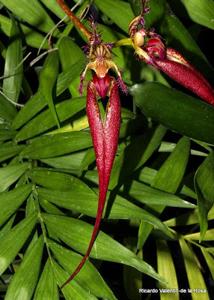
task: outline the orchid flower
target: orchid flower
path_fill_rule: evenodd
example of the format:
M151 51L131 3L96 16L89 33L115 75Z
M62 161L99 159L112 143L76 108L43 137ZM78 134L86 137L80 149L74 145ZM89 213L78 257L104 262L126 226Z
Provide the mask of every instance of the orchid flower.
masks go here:
M92 19L91 22L91 26L92 32L88 31L72 13L63 1L57 0L59 4L72 20L75 25L83 32L88 39L88 44L85 48L88 59L88 63L85 69L81 75L81 80L79 89L81 94L83 87L83 81L88 70L92 70L93 74L92 80L89 81L87 88L87 96L86 111L88 119L95 152L99 181L99 197L98 206L95 223L87 251L78 266L67 280L62 286L62 288L72 280L78 273L81 270L89 256L98 233L105 204L108 187L111 171L116 153L119 135L120 123L120 107L119 86L122 91L126 92L126 87L122 80L120 71L112 59L111 49L113 45L102 42L100 35L96 31L96 25ZM98 102L99 98L103 99L108 97L108 101L104 118L101 117ZM117 79L109 75L109 71L110 69L114 70L118 77Z
M145 28L144 14L148 13L149 9L147 5L148 0L144 0L142 4L142 12L140 15L133 19L129 26L129 32L133 48L135 49L135 52L141 61L142 60L165 73L174 80L188 89L210 104L214 106L214 91L212 87L202 74L193 66L177 51L175 49L169 48L166 46L160 36L154 30L146 29Z

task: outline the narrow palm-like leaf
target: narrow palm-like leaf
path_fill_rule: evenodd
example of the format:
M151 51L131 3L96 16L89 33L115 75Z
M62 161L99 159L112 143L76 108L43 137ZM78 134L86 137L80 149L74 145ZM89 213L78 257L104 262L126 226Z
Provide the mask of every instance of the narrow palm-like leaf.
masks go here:
M73 188L71 192L54 191L43 189L38 189L39 196L43 200L47 200L55 204L60 207L69 209L76 212L80 212L89 216L96 217L97 199L97 195L92 192L93 191L88 190L88 192L84 191L80 192L74 188ZM171 233L167 227L157 218L148 212L140 208L129 202L123 198L117 197L113 205L108 217L110 219L141 219L155 227L159 229L172 238L173 237ZM105 215L106 210L105 208L104 213Z
M63 37L60 41L58 46L59 50L59 55L62 66L62 70L65 71L70 71L68 70L72 68L72 65L78 63L78 61L84 61L85 57L83 52L80 47L79 48L75 42L69 37ZM73 82L69 87L69 89L74 98L79 96L78 88L80 83L78 82L80 81L78 72L77 74L76 72L76 76L73 77L74 81Z
M2 228L1 226L0 235L0 240L1 240L3 236L7 234L10 230L12 226L16 215L14 214L7 222Z
M79 274L75 279L79 284L89 291L94 295L99 298L114 300L116 299L112 292L107 285L99 273L93 265L88 261L87 261L82 270ZM57 260L70 275L79 263L83 257L74 252L67 249L58 244L54 243L50 241L48 243L52 252L53 252L54 256Z
M186 242L184 239L180 239L180 245L183 256L185 266L189 284L189 287L192 291L191 296L193 300L198 300L198 294L197 290L201 290L200 295L200 299L206 300L210 300L207 290L206 284L203 277L201 272L201 268L197 259L194 253L191 248Z
M132 252L102 232L100 232L96 240L90 256L97 259L102 259L122 263L131 266L144 273L158 280L162 281L162 278L156 273L152 267L140 259ZM86 252L93 228L94 227L80 220L75 219L66 217L50 215L44 214L43 217L47 225L56 235L58 237L74 249L82 253ZM109 249L109 244L111 246ZM81 235L81 239L79 238Z
M15 299L30 300L33 294L37 281L39 274L41 262L43 246L43 239L41 236L35 243L33 240L33 245L30 244L25 254L22 262L17 271L13 277L6 294L5 300Z
M81 168L83 159L84 159L85 155L85 154L87 150L82 150L84 151L80 151L70 154L72 155L66 155L54 158L44 159L40 160L46 164L55 168L61 169L61 168L65 170L69 170L74 174L80 174L82 170Z
M1 92L0 94L0 117L3 119L11 122L16 114L17 112L15 106L6 99L2 94Z
M44 39L43 35L42 35L34 30L32 28L22 24L19 24L22 30L22 32L26 40L27 44L33 47L38 48L43 48L47 49L48 48L48 44L47 40L46 42L43 41ZM0 14L0 16L1 30L8 36L10 36L11 28L12 24L12 20L3 15Z
M130 186L129 195L130 195L134 198L140 202L145 203L149 205L158 205L156 206L162 205L167 206L178 207L195 208L195 205L187 201L180 198L172 193L170 193L164 192L144 184L137 181L132 180L131 184L130 182Z
M54 102L56 94L55 93L55 87L58 74L59 64L59 59L57 51L54 51L49 53L44 64L42 69L40 73L40 83L39 90L44 100L48 105L52 116L55 121L57 126L60 127L59 119L55 108Z
M181 138L176 147L165 162L164 162L154 178L153 183L152 181L152 186L163 191L175 193L179 186L183 178L184 174L187 164L189 156L190 144L189 139L185 137ZM150 224L141 224L139 231L139 235L138 248L141 248L145 242L148 236L152 229ZM165 207L161 205L157 206L151 205L152 209L156 211L159 215L163 211Z
M165 15L165 16L161 25L161 31L163 34L163 36L166 36L171 39L170 45L179 51L200 70L203 74L207 75L208 79L212 80L213 74L213 69L207 60L206 56L203 53L195 40L190 33L178 18L173 14L169 13ZM186 45L188 45L188 50L186 46Z
M32 187L29 183L29 185L24 185L14 189L12 190L13 191L0 193L0 226L11 216L24 201L28 196L30 193L32 189Z
M189 15L195 22L212 29L214 29L213 19L213 15L212 13L214 9L214 5L213 1L209 0L202 0L204 1L198 0L182 0L183 5L185 6Z
M3 236L0 241L1 245L0 252L0 274L2 274L13 260L23 245L30 234L32 230L35 225L37 217L36 215L32 215L22 221L17 225L10 230L10 232Z
M1 162L9 158L13 157L19 153L24 147L23 145L18 145L8 142L10 143L6 143L3 145L1 145L0 150L0 162Z
M201 238L202 240L204 236L208 227L207 216L209 211L212 207L214 203L214 196L213 198L214 192L214 152L211 152L209 155L200 166L195 175L195 186L197 194L198 200L198 208L199 218L201 233Z
M175 267L174 264L171 253L170 254L170 249L165 241L158 240L157 243L157 265L159 274L163 276L167 281L167 286L164 286L160 284L160 289L168 289L173 290L176 292L174 293L163 293L165 292L160 293L160 299L163 300L179 300L178 288L178 284Z
M96 300L97 298L90 293L84 289L84 286L80 286L74 279L70 284L65 286L62 291L63 294L66 300L68 299L69 300L73 299L78 300L86 300L84 299L92 300ZM62 269L57 263L53 261L53 268L55 276L57 280L59 286L61 286L65 281L69 275L69 273Z
M22 58L23 60L22 43L20 33L18 26L15 20L13 19L12 18L12 23L10 35L10 43L7 49L6 54L4 71L3 90L4 94L10 99L15 102L19 101L18 100L21 89L22 83L23 71L23 67Z
M214 278L214 259L212 255L207 251L207 249L202 247L201 249L204 257L206 261L208 267L210 271L212 278L213 280Z
M39 280L39 282L36 289L35 294L33 299L36 300L45 300L43 299L50 300L57 300L59 299L59 295L57 285L56 280L54 276L53 269L49 258L46 263L41 276Z
M133 13L129 4L119 0L118 1L110 0L103 2L105 1L99 0L95 0L95 4L97 5L99 9L116 23L120 28L126 32L127 32L129 23L134 17ZM126 18L121 18L121 15L126 16ZM120 11L120 14L118 14L118 11Z
M160 125L153 130L149 131L145 134L136 138L133 142L124 149L116 160L113 168L109 186L110 189L113 189L118 183L118 182L122 181L126 178L128 178L131 173L135 170L143 165L151 156L158 147L160 145L161 141L164 136L166 132L166 128ZM135 153L134 157L131 153ZM126 158L129 157L129 159Z
M41 30L45 32L49 32L54 26L53 22L49 16L37 0L31 0L30 2L27 0L1 0L1 3L10 10L17 16L26 21L30 24Z
M95 217L97 208L97 194L92 191L88 186L78 179L72 176L60 173L54 172L49 171L44 169L35 169L30 175L33 182L49 188L50 189L40 188L38 190L38 194L40 199L47 200L57 205L57 206L83 213L90 216ZM115 200L111 210L108 214L108 218L113 219L118 219L116 218L125 219L130 218L138 219L142 219L146 222L150 223L154 226L165 232L167 235L171 236L171 234L168 229L169 228L163 226L163 223L151 214L144 210L129 202L125 199L121 197L117 196ZM106 208L104 211L106 212Z
M11 139L15 136L16 132L13 130L11 130L7 128L3 128L1 129L0 130L0 143Z
M49 109L42 112L40 114L30 121L17 133L16 138L17 141L21 141L35 136L48 130L54 127L56 123L53 117L53 114L50 113ZM70 118L85 107L85 100L82 96L81 98L75 98L71 100L66 100L58 104L56 104L55 108L57 116L58 117L60 122L62 122Z
M92 145L90 134L86 132L72 132L70 133L65 133L53 135L49 135L40 137L34 141L30 144L22 151L21 156L28 158L38 159L54 157L73 152L88 148Z
M0 168L0 192L1 192L5 191L8 187L21 177L27 169L28 169L29 165L28 163L22 163L24 164L20 164L9 166L5 166L7 167Z
M25 105L19 112L14 119L12 125L13 128L17 129L24 125L27 122L43 108L46 104L44 101L44 100L39 92L38 92L32 96Z
M208 229L203 237L203 241L213 241L214 233L214 229L209 229L209 231ZM199 232L195 232L197 233L192 233L185 235L185 238L192 240L200 240L201 238L201 233Z

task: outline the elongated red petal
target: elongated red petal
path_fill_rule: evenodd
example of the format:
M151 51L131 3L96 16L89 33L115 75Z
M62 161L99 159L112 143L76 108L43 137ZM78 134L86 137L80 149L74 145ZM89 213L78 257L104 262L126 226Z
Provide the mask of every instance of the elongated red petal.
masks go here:
M120 102L118 88L116 81L112 78L112 86L110 90L109 100L106 113L106 119L102 122L99 109L97 102L96 95L97 93L95 84L91 81L88 86L87 91L87 102L86 109L90 128L96 157L96 162L98 171L99 181L99 199L97 213L94 227L89 245L85 255L73 273L63 285L62 288L73 279L78 273L82 268L84 264L89 256L97 235L102 217L103 211L105 204L106 197L110 176L113 163L117 149L118 140L119 136L120 120Z
M214 105L214 91L209 83L204 77L201 73L200 73L188 62L176 51L172 49L168 49L166 58L162 60L163 59L155 59L155 64L159 69L165 73L174 80L196 94L211 105Z

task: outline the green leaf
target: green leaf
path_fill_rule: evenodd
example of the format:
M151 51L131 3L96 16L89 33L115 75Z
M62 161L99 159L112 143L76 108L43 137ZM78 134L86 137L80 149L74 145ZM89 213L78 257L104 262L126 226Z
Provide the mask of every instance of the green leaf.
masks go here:
M71 132L69 133L64 133L53 135L42 136L35 140L30 144L21 152L21 156L27 158L38 159L54 157L61 155L66 154L88 148L92 146L91 135L87 132Z
M10 43L7 49L6 54L4 71L3 90L4 95L10 99L15 102L18 102L19 95L21 90L23 74L23 67L22 58L23 60L22 43L20 33L18 26L14 19L12 17L12 23L10 35Z
M57 95L59 95L65 91L77 77L77 74L80 75L85 65L85 58L83 57L84 58L80 58L79 61L73 64L72 65L69 69L60 73L57 82Z
M54 205L52 204L48 201L43 199L39 199L39 202L41 206L44 210L45 212L57 215L64 215L64 213L58 208Z
M1 145L0 152L0 162L1 162L18 154L25 146L23 145L18 145L11 143L6 143L3 145Z
M141 273L135 269L131 267L124 265L123 268L123 281L124 291L127 297L127 299L141 300L141 294L139 290L140 289L142 288L142 277L143 277ZM136 241L135 237L134 237L128 236L130 237L126 237L123 239L125 244L130 250L135 251L136 251ZM138 251L137 256L140 258L144 257L143 256L143 251Z
M40 268L42 256L43 248L43 238L41 237L32 245L31 243L25 254L22 262L17 271L13 277L11 282L7 290L5 300L15 299L26 300L30 300L32 296L38 279Z
M58 290L56 281L54 276L53 269L51 264L50 259L48 259L43 270L42 274L40 278L36 289L35 294L33 299L36 300L58 300L59 298Z
M209 231L208 229L203 237L203 241L213 241L214 233L214 229L209 229ZM201 238L201 233L199 232L195 232L197 233L186 234L185 237L186 239L195 240L200 240Z
M31 28L25 25L21 24L19 24L22 30L22 34L23 34L26 41L28 45L37 48L43 48L47 49L48 47L48 42L43 42L44 38L42 35ZM12 20L8 18L3 15L0 15L0 19L1 29L7 36L10 36L11 28L12 24ZM41 47L42 43L44 45Z
M67 284L62 290L63 296L64 294L65 299L70 300L74 299L77 300L86 300L84 299L91 300L96 300L97 298L90 293L85 290L84 287L79 285L74 279L71 283ZM59 286L61 286L68 278L70 274L61 268L57 263L53 261L53 268L55 276L57 280Z
M141 171L138 177L138 180L143 182L144 183L151 185L152 184L157 173L157 170L148 167L144 167ZM196 194L194 191L187 186L185 185L183 185L180 189L180 194L183 195L187 196L196 200L197 199ZM174 151L174 147L175 148L173 144L173 149ZM159 150L160 152L160 147Z
M114 262L122 263L131 266L144 273L158 280L162 281L162 278L156 273L152 267L140 259L132 252L117 242L107 235L100 231L98 235L93 248L90 256L97 259L101 259ZM53 232L64 242L70 246L77 251L84 253L86 252L93 228L94 227L80 220L75 219L66 217L43 214L44 221L51 230Z
M129 0L130 5L133 11L133 12L135 15L136 16L140 15L142 10L142 2L137 0Z
M157 26L156 24L162 19L166 9L166 0L152 0L150 1L149 1L148 5L150 9L149 13L147 14L145 14L145 20L146 26L147 28L151 28L153 26Z
M55 99L55 87L57 79L59 67L59 58L58 53L57 51L53 51L48 54L42 69L40 73L40 79L39 90L41 94L41 95L44 99L44 101L48 104L50 111L57 126L60 127L60 125L57 113L55 109L54 101Z
M76 152L70 155L61 156L59 157L46 159L42 159L41 161L48 165L53 167L56 168L67 170L71 171L70 172L79 174L81 172L82 168L82 162L85 156L85 152L88 150L84 151L82 151ZM89 148L92 149L94 148Z
M116 299L112 292L103 279L97 270L88 260L81 271L75 279L77 283L89 292L99 298L112 300ZM82 258L80 255L63 247L60 245L50 241L48 244L55 257L62 267L70 274L71 274L79 263Z
M11 139L15 136L16 132L14 130L6 129L0 129L0 142L3 142Z
M25 242L36 224L37 216L34 214L27 218L22 221L17 225L10 230L10 232L3 236L0 241L1 245L0 252L0 274L1 274L6 270L9 265L14 259L19 251L22 247Z
M32 96L27 102L24 106L19 112L16 116L13 121L12 126L14 129L18 129L19 128L29 121L30 119L44 108L46 104L43 98L39 92L38 92Z
M25 184L25 185L15 188L11 191L10 192L6 192L0 193L0 208L1 212L0 217L0 225L1 225L16 211L27 198L29 195L32 189L32 186L29 184Z
M166 132L166 128L160 125L156 128L148 131L143 135L136 138L126 147L116 159L112 170L111 177L109 185L109 188L112 189L119 183L123 182L127 178L129 177L132 172L140 167L151 157L154 152L158 147ZM133 152L135 155L133 156Z
M183 55L204 74L207 75L208 79L213 80L213 69L207 60L206 56L205 56L196 42L184 25L180 21L176 16L171 13L165 14L165 16L161 25L161 31L167 38L168 43L177 50Z
M97 207L98 195L93 192L88 186L78 179L69 175L52 172L48 170L44 170L34 169L30 175L32 179L32 181L41 185L49 188L50 189L40 188L38 190L38 194L40 199L48 200L52 203L56 204L57 206L69 209L73 211L80 212L90 216L95 217L97 213ZM113 219L127 219L131 218L136 219L142 219L163 231L170 236L172 236L167 227L163 226L159 219L156 218L151 214L144 210L129 202L125 199L119 196L117 196L109 212L108 203L103 213L108 212L108 218ZM109 201L110 197L107 197L107 204Z
M172 207L178 207L195 208L195 205L171 193L164 192L154 188L142 183L132 180L130 183L130 189L127 193L138 201L149 205L155 205L160 206L160 205ZM126 188L124 185L124 189Z
M214 152L211 152L208 156L203 162L198 169L195 175L195 188L197 193L198 203L198 207L199 219L201 234L201 239L202 241L205 234L208 227L208 223L207 218L209 211L212 207L214 203L214 184L213 186L214 178Z
M180 239L179 241L181 249L183 256L185 267L188 279L189 287L191 290L198 289L205 290L205 293L200 293L200 299L206 300L210 299L208 294L207 292L207 288L203 277L201 271L201 267L194 253L191 248L184 239ZM191 294L192 300L198 300L198 293L193 291Z
M191 19L195 22L207 27L211 29L214 29L213 15L214 7L214 2L211 0L182 0L182 2L186 9Z
M162 166L156 175L153 182L152 186L163 190L168 192L175 193L177 190L180 184L182 179L188 162L190 149L190 142L188 138L184 137L179 140L179 141L174 150ZM169 179L169 175L170 177L171 175L170 180Z
M8 166L1 168L0 169L0 192L1 192L5 191L8 187L19 179L29 167L29 164L27 163L21 163L23 164L11 165L13 166Z
M96 199L96 195L93 191L93 190L89 188L87 184L86 184L81 180L71 175L64 173L58 172L54 170L46 168L33 168L29 173L29 177L30 177L32 181L41 186L46 188L51 189L54 191L73 192L77 192L85 194L89 193L89 198Z
M94 2L102 12L106 15L122 29L123 31L128 32L128 28L129 24L134 17L134 15L131 9L130 4L120 0L115 1L113 0L108 0L104 1L100 0L95 0Z
M2 120L12 121L15 116L17 112L15 106L6 99L2 93L0 93L0 118L4 119Z
M24 0L1 0L1 3L10 10L17 16L35 27L45 32L49 32L54 26L54 22L51 20L49 16L37 0L30 0L32 1Z
M197 99L180 92L157 83L147 83L143 84L137 84L132 87L131 92L133 95L136 103L147 117L150 117L154 120L159 122L170 129L192 138L200 140L209 143L214 144L214 108L206 103Z
M76 212L80 212L87 215L92 217L96 217L97 209L97 200L98 196L88 189L88 193L85 191L81 191L77 188L72 187L72 192L55 191L46 189L39 189L38 192L41 199L50 201L60 207L68 209ZM138 207L121 197L117 196L112 207L109 213L108 204L109 200L107 200L107 205L104 211L104 216L108 211L108 219L141 219L164 232L169 236L173 237L169 231L167 227L163 226L163 223L157 218L148 212Z
M59 50L59 55L62 66L63 71L69 71L70 67L71 69L74 63L75 64L79 62L77 61L83 61L85 60L85 56L83 52L80 47L78 47L76 43L74 43L73 39L69 37L63 37L59 42L58 48ZM80 78L79 80L80 74L76 73L76 76L72 77L77 79L69 87L69 89L73 97L78 97L79 93L78 89Z
M175 267L174 264L170 250L167 244L164 240L158 240L157 243L157 265L158 271L160 275L167 279L167 286L162 286L164 285L159 284L159 288L162 289L173 289L178 290L178 285ZM176 293L160 293L160 299L163 300L179 300L179 296L178 292Z
M210 254L207 250L206 248L202 247L201 248L202 253L204 257L204 259L205 259L211 274L213 279L214 279L214 259L212 255L210 255Z
M175 193L177 190L183 178L186 167L188 162L190 147L190 143L188 138L185 137L181 138L176 147L167 159L162 165L158 172L156 174L152 183L152 187L165 191L169 193ZM142 247L150 233L152 229L151 225L143 223L140 227L139 231L138 250ZM149 205L158 215L162 213L165 207L165 206L161 205L159 206Z
M1 240L3 236L7 234L10 230L13 224L14 220L16 216L15 213L7 222L2 228L1 226L0 235L0 240Z
M199 223L199 218L198 209L197 209L190 213L185 213L175 218L170 219L165 222L168 226L179 226L190 225ZM214 220L214 205L210 210L207 217L209 221L210 220Z
M174 149L176 145L175 143L162 141L162 142L158 150L160 152L166 153L168 152L172 152ZM191 155L206 157L207 157L208 154L204 151L197 150L193 149L190 150ZM196 143L198 142L196 141L195 141Z
M65 16L65 13L64 12L58 4L57 6L56 0L41 0L42 3L50 10L61 19Z
M53 116L48 109L38 115L32 120L30 121L17 133L16 138L17 141L21 141L35 136L48 130L52 128L54 128L56 122L55 121ZM71 100L66 100L62 102L55 105L55 110L57 115L60 122L62 122L70 118L85 107L85 97L80 97L82 98L75 98Z

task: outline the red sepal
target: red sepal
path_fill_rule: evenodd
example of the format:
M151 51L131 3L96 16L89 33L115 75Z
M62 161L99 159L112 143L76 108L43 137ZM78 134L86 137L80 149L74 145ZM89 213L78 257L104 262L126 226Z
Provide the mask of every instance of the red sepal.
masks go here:
M161 59L157 58L154 60L156 67L165 73L174 80L188 89L210 104L214 106L214 91L209 83L202 74L198 71L188 62L182 57L180 53L179 53L173 49L167 49L167 56L165 59Z
M100 82L98 77L89 82L87 89L87 100L86 109L96 157L96 163L98 171L99 183L99 200L95 223L87 251L83 258L73 273L63 285L62 288L72 280L77 275L84 265L89 256L97 235L102 217L103 211L105 204L109 181L113 162L116 154L118 142L120 125L120 100L119 96L118 85L115 79L107 75L110 80L110 88L108 85L109 93L109 99L106 110L105 120L101 119L99 108L97 101L97 94L105 94L102 89L96 89L99 85L103 86L103 81Z

